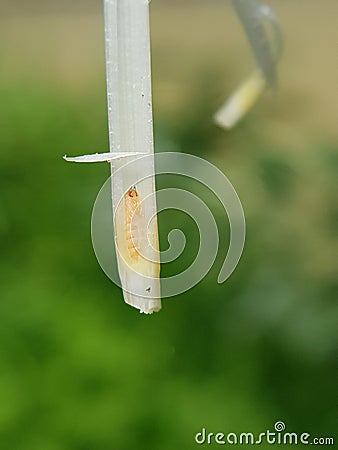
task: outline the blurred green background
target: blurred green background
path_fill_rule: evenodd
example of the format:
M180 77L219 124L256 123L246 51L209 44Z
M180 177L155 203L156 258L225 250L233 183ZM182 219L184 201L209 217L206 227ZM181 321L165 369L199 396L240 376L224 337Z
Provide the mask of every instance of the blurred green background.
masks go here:
M278 91L267 93L245 119L231 133L219 129L212 124L212 114L252 68L253 62L242 30L227 1L153 1L151 7L154 114L156 151L182 151L202 156L222 169L238 192L247 217L247 238L244 254L235 272L224 285L217 285L216 278L226 252L227 224L222 235L220 255L208 276L191 291L163 302L162 312L146 317L124 304L121 291L106 278L95 259L90 238L91 211L96 195L109 174L107 165L66 165L61 156L108 150L107 135L102 11L100 1L0 1L0 38L0 172L1 294L0 357L0 450L68 450L195 449L194 435L204 427L213 432L266 431L278 420L285 421L288 431L307 432L314 436L333 436L336 428L336 370L337 277L334 258L337 252L338 211L335 190L338 171L337 138L337 63L334 52L338 37L336 0L268 1L279 15L285 34L285 51L280 65ZM177 225L174 215L160 215L161 246L165 248L167 232ZM193 223L180 217L182 228L189 236L196 232ZM214 214L222 229L223 212L215 208ZM169 271L181 268L178 261Z

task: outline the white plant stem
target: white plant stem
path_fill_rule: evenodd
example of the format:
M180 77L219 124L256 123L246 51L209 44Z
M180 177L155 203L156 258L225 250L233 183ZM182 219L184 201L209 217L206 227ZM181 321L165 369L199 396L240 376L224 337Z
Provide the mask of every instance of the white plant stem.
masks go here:
M131 159L139 157L138 153L149 154L154 153L153 138L150 57L149 13L148 0L104 0L105 35L109 133L110 152L114 154L131 153ZM154 171L154 158L145 158L146 162L141 161L136 170L117 170L125 164L125 158L113 160L115 165L111 164L112 176L112 199L114 218L114 227L118 266L125 301L146 314L161 310L158 251L158 234L156 216L156 205ZM135 187L140 203L148 196L147 204L135 213L135 220L131 226L128 222L128 191ZM153 175L142 181L142 173L150 173ZM130 246L131 238L135 239L132 250ZM143 254L152 255L152 258L144 258ZM128 230L129 224L132 230Z

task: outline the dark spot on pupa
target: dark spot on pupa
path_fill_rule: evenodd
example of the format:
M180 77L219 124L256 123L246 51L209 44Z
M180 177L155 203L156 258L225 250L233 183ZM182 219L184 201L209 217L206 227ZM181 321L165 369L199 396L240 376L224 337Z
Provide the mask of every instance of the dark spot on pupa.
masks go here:
M151 289L151 287L149 287L145 290L150 293Z

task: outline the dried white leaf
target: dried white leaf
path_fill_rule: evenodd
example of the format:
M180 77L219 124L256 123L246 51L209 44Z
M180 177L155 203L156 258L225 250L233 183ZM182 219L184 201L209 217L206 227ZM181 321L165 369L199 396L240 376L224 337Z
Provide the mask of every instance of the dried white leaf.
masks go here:
M90 162L88 163L97 162L109 162L118 159L130 157L134 157L145 153L139 152L108 152L106 153L98 153L73 157L64 156L63 159L69 162Z
M219 126L228 129L230 129L236 125L241 119L247 113L262 94L266 86L266 82L264 77L260 71L256 71L235 91L219 109L214 116L215 123Z

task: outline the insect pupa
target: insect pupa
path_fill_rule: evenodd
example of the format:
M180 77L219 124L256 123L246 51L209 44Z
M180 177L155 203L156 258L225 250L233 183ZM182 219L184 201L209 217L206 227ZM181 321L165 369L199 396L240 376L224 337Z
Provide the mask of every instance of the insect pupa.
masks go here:
M132 259L136 259L140 256L139 252L136 247L139 243L139 225L138 223L140 219L140 199L137 191L135 186L130 188L124 196L125 210L126 237L127 247L129 254Z

